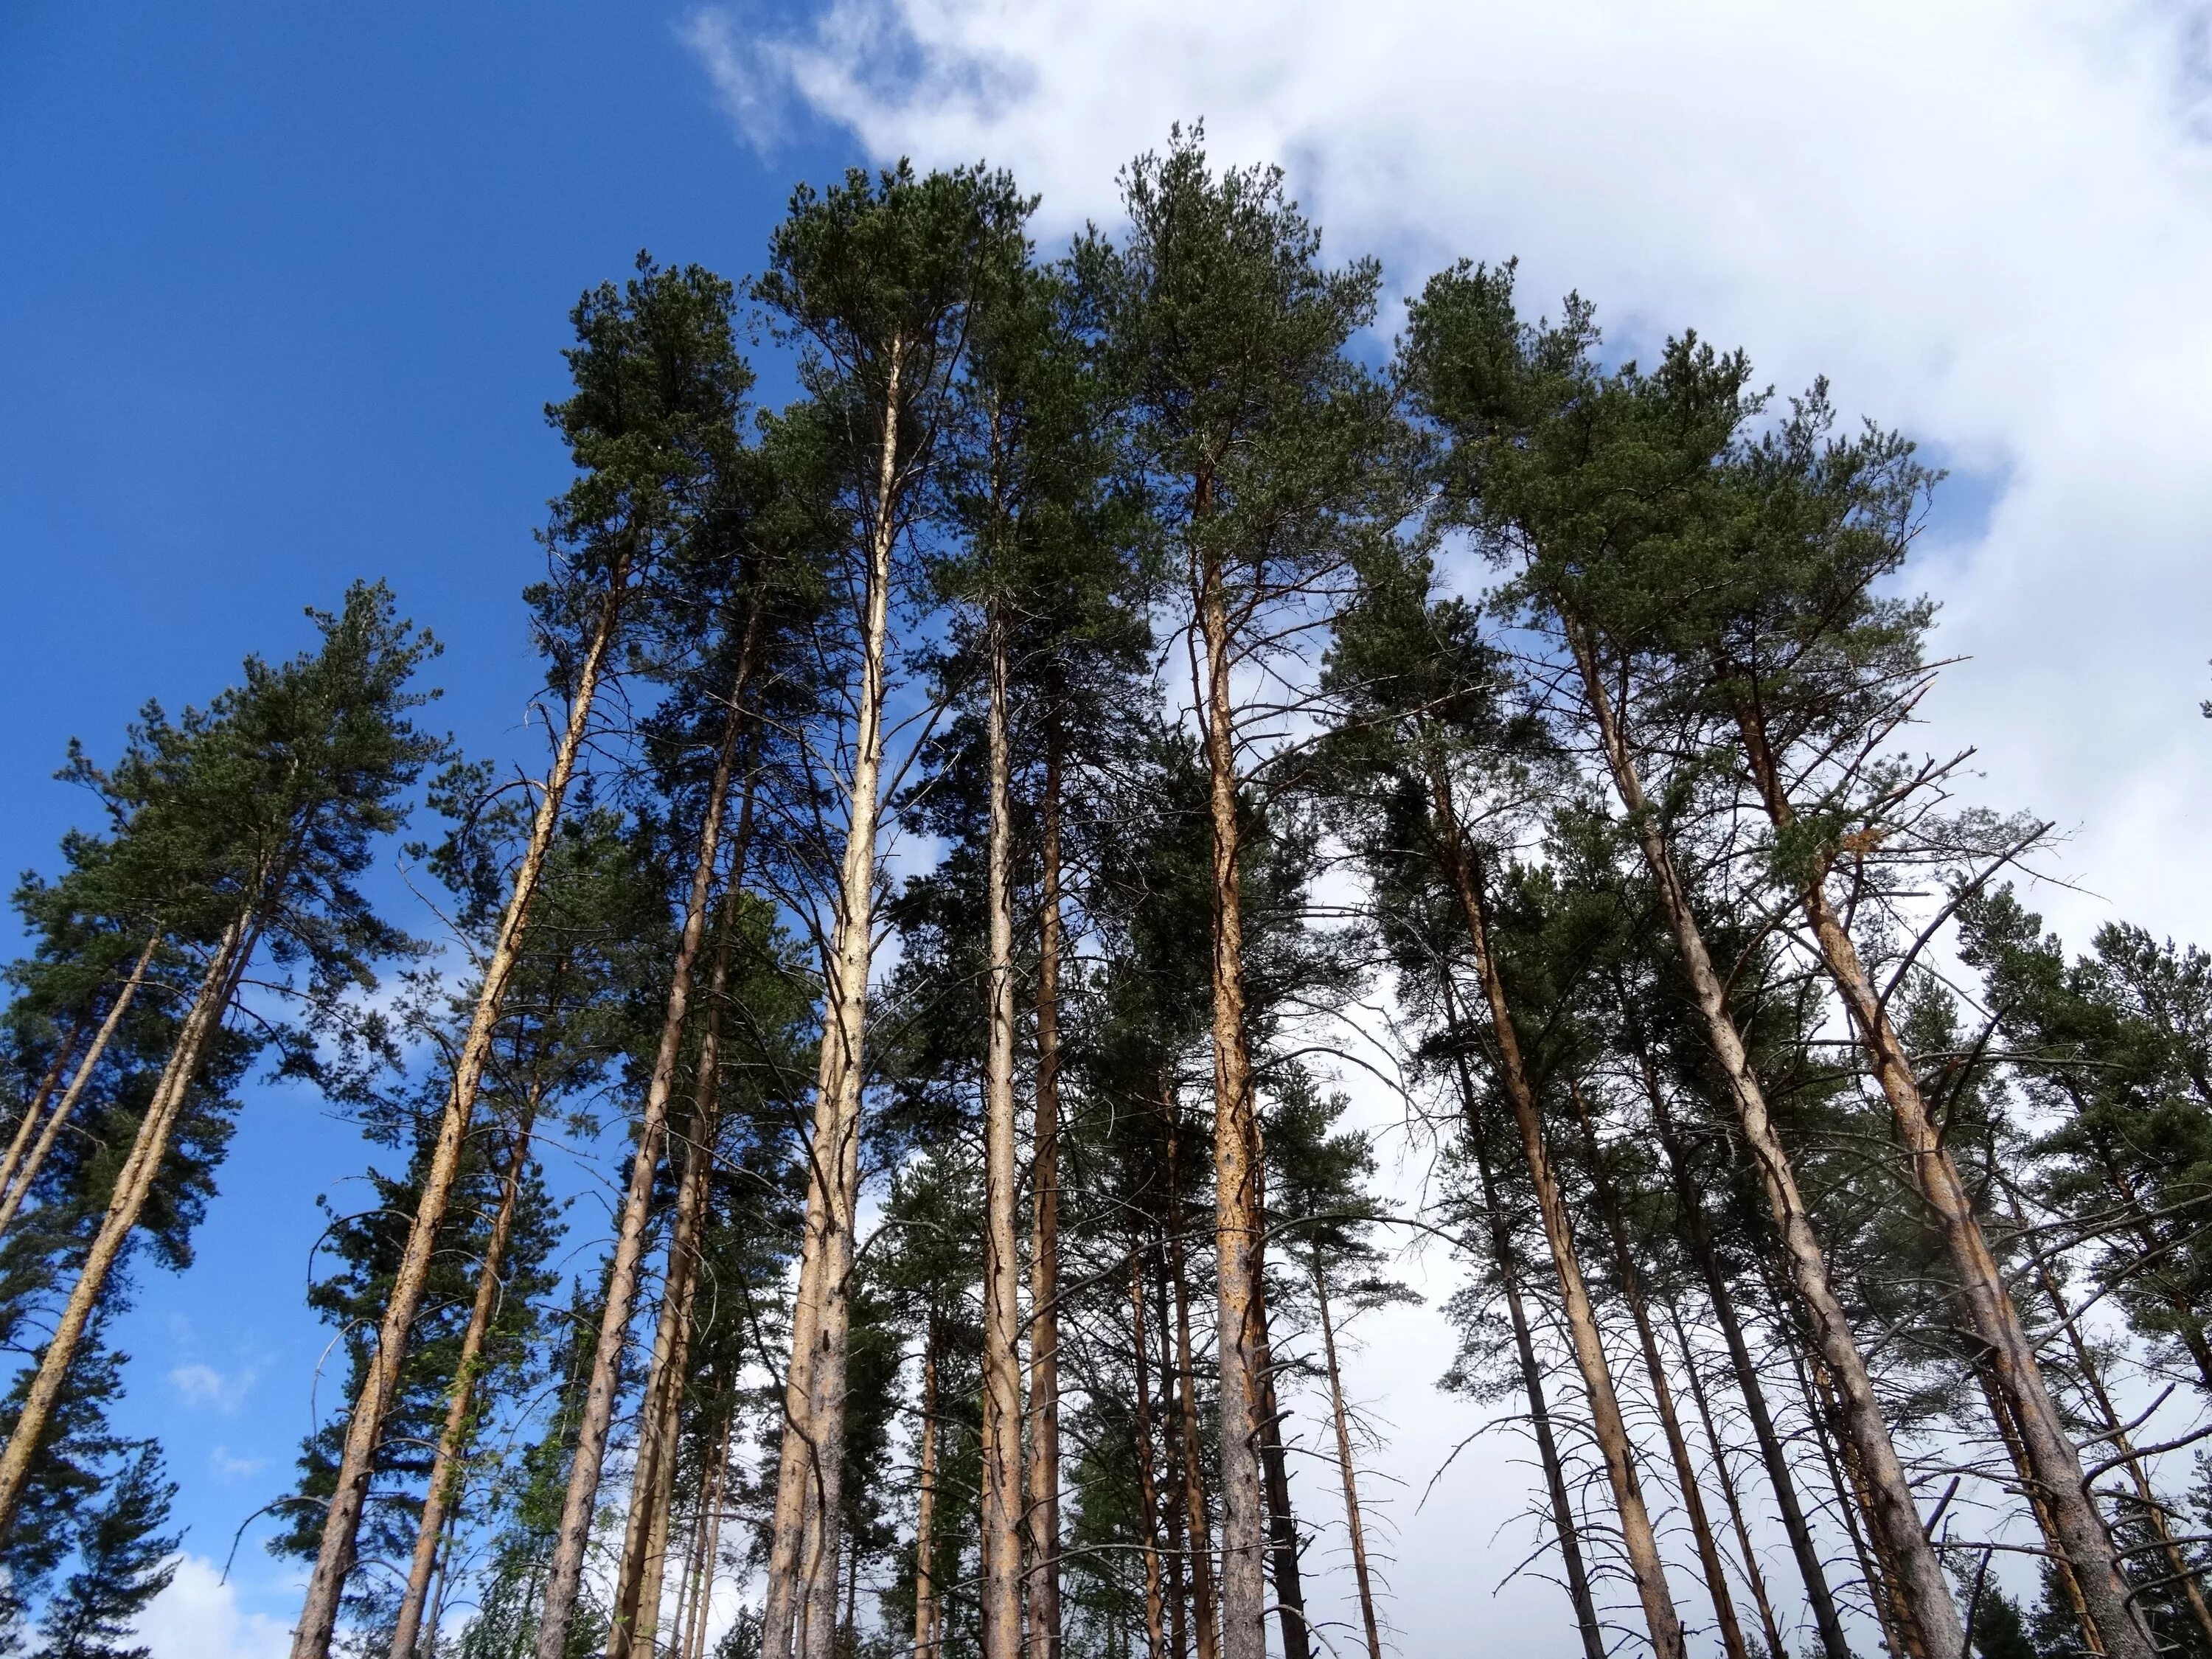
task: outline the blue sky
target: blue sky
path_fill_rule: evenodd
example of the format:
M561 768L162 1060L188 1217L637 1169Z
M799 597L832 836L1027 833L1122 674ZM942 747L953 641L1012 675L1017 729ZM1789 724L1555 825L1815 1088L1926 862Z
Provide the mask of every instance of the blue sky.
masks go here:
M518 593L543 568L531 535L567 465L540 410L562 393L568 310L586 284L623 275L639 248L739 276L754 269L793 179L860 157L799 138L767 170L733 137L668 6L592 7L536 3L390 6L14 4L0 13L0 593L12 646L0 659L1 866L52 869L60 832L89 817L88 799L49 778L72 734L106 757L147 697L176 707L219 690L246 653L289 654L312 637L301 607L331 605L354 576L387 578L406 611L447 641L434 718L472 751L528 761L538 751L521 718L538 681ZM221 1559L240 1521L284 1487L326 1333L302 1306L319 1195L362 1167L364 1149L307 1094L254 1088L191 1272L147 1275L119 1342L134 1356L124 1425L166 1442L192 1552ZM251 1535L239 1559L242 1605L288 1619L293 1598Z

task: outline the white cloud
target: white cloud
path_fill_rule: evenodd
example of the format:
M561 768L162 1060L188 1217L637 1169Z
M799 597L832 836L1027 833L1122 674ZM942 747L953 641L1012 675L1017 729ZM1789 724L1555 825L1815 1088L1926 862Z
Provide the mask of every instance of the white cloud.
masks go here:
M228 1480L241 1480L257 1474L267 1466L267 1459L237 1455L221 1443L210 1448L209 1461L210 1468L220 1476Z
M240 1608L234 1585L224 1582L215 1563L189 1553L181 1559L175 1577L139 1618L137 1638L149 1649L151 1659L282 1659L289 1650L291 1632L283 1620Z
M189 1405L210 1407L226 1413L236 1411L258 1376L257 1369L250 1367L234 1373L225 1373L203 1362L193 1361L171 1368L167 1375L172 1387Z

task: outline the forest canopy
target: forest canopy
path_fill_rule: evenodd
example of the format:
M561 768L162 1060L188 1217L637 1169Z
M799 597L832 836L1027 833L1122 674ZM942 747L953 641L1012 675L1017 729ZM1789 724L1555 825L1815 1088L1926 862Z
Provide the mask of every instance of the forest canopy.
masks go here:
M1122 170L1121 222L1047 248L1010 173L899 167L798 188L747 282L652 258L581 295L551 422L573 462L522 600L543 664L544 757L510 772L427 728L439 650L380 582L348 587L308 650L64 757L89 817L15 894L25 934L0 1030L0 1327L15 1365L0 1407L0 1652L144 1659L137 1620L178 1570L163 1447L119 1431L115 1318L186 1268L258 1067L357 1122L375 1162L328 1212L307 1302L333 1340L319 1416L262 1514L267 1547L305 1574L292 1659L1303 1659L1394 1651L1389 1537L1422 1516L1378 1500L1361 1333L1409 1304L1408 1246L1450 1260L1451 1391L1512 1446L1526 1509L1468 1562L1469 1610L1516 1574L1555 1583L1559 1652L2019 1659L2212 1652L2212 957L2118 921L2073 952L2032 909L2060 802L2003 813L1917 723L1946 659L1914 554L1942 480L1904 433L1844 417L1826 381L1784 394L1690 327L1629 358L1581 295L1532 307L1510 259L1449 266L1392 307L1381 264L1328 246L1273 167L1221 167L1193 127ZM432 895L428 925L382 914L373 872L397 860ZM1386 1171L1382 1129L1407 1127L1421 1168Z

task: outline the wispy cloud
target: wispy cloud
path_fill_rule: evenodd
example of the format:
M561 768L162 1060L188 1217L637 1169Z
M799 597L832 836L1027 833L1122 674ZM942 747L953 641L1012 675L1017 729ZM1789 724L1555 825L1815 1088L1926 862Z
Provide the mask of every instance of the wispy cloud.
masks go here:
M268 1466L266 1458L234 1455L224 1445L217 1444L210 1449L209 1464L217 1475L227 1480L242 1480L257 1474Z
M742 30L730 11L720 8L702 7L688 13L677 25L678 38L696 58L709 77L722 108L740 137L761 158L767 159L788 134L791 86L787 48L782 42L754 30Z
M172 1389L189 1405L210 1407L227 1413L238 1410L258 1376L258 1368L248 1367L227 1374L205 1363L195 1361L175 1366L167 1374Z

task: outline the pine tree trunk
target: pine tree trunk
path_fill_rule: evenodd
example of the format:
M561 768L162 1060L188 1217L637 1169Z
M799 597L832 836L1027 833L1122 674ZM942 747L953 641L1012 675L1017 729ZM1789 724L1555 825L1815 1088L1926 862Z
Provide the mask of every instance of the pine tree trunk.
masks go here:
M0 1158L0 1194L11 1189L24 1152L82 1036L85 1016L81 1011L56 1047L51 1061L23 1109L3 1159ZM159 933L149 939L144 959L149 959ZM0 1216L0 1231L4 1231L4 1216Z
M501 1198L482 1261L468 1324L465 1330L448 1401L425 1493L408 1578L396 1619L391 1649L392 1659L414 1659L434 1565L449 1515L455 1508L460 1462L465 1455L474 1424L477 1371L499 1297L506 1250L510 1238L540 1096L540 1084L533 1078L517 1121L501 1184Z
M1973 1202L1926 1104L1908 1054L1826 889L1825 859L1800 892L1805 915L1894 1119L1920 1191L1938 1226L1966 1304L1970 1327L1988 1350L1984 1363L1992 1388L2013 1419L2025 1464L2050 1521L2051 1538L2074 1576L2089 1617L2116 1659L2154 1659L2156 1646L2127 1583L2113 1539L2088 1490L2081 1461L2042 1374L2039 1362L1974 1210ZM1794 813L1762 720L1754 708L1740 703L1736 712L1750 767L1770 817L1779 831L1794 827Z
M1711 1464L1724 1499L1741 1557L1744 1576L1759 1613L1767 1656L1778 1659L1784 1652L1782 1639L1768 1590L1741 1505L1740 1496L1716 1424L1695 1351L1687 1336L1677 1302L1670 1292L1664 1302L1708 1447Z
M33 1186L62 1128L66 1125L146 976L161 937L158 931L148 940L125 984L118 990L93 1040L79 1060L59 1101L47 1115L27 1155L21 1155L22 1142L58 1079L66 1049L59 1054L26 1114L10 1151L7 1171L0 1176L0 1237L4 1237Z
M1297 1525L1289 1488L1286 1456L1281 1433L1281 1413L1276 1388L1264 1275L1255 1282L1255 1322L1260 1339L1258 1344L1260 1396L1256 1410L1270 1547L1269 1554L1285 1659L1310 1659L1311 1650L1303 1593Z
M538 1631L537 1659L565 1659L619 1382L619 1372L641 1273L655 1174L659 1165L690 1003L695 970L706 932L707 911L720 848L720 834L738 747L745 664L740 664L738 696L733 697L704 805L659 1037L640 1122L639 1139L618 1220L614 1255Z
M1222 1503L1221 1631L1223 1659L1266 1659L1261 1486L1257 1451L1258 1338L1255 1317L1261 1237L1254 1158L1259 1143L1245 1013L1243 926L1237 866L1240 837L1231 681L1232 645L1223 574L1211 549L1201 554L1200 608L1206 676L1201 701L1209 776L1212 933L1212 977L1219 1397L1219 1480ZM1207 484L1201 480L1196 515L1206 516Z
M1165 1567L1170 1649L1174 1659L1190 1659L1187 1593L1191 1575L1185 1518L1188 1511L1183 1426L1184 1414L1180 1407L1179 1370L1171 1341L1172 1313L1176 1304L1170 1291L1168 1260L1172 1252L1172 1240L1157 1263L1162 1407L1162 1436L1164 1476L1170 1489L1163 1497L1163 1528L1166 1536Z
M251 909L231 921L217 944L167 1062L143 1117L100 1224L40 1362L0 1461L0 1544L9 1538L30 1474L70 1368L108 1279L152 1192L207 1044L217 1028L258 939L258 920ZM270 885L264 880L256 885L264 896Z
M671 1513L698 1277L700 1242L705 1228L719 1129L720 1038L731 947L736 928L750 830L753 791L748 781L722 902L701 1044L695 1068L694 1108L669 1243L653 1349L641 1407L629 1510L608 1637L607 1659L625 1659L653 1650L665 1564L667 1520Z
M1648 1054L1639 1051L1636 1057L1675 1188L1683 1235L1705 1282L1708 1298L1723 1335L1791 1549L1802 1581L1826 1659L1852 1659L1821 1557L1804 1512L1785 1449L1776 1429L1756 1367L1753 1363L1736 1304L1713 1245L1698 1185Z
M1607 1659L1606 1644L1595 1610L1579 1540L1579 1529L1568 1490L1521 1287L1521 1271L1510 1224L1498 1193L1482 1128L1478 1098L1463 1050L1455 1044L1454 1059L1469 1144L1475 1156L1492 1254L1508 1313L1563 1559L1568 1589L1586 1659ZM1461 1020L1448 972L1439 976L1448 1021L1456 1029Z
M2100 1659L2108 1652L2102 1633L2085 1595L2080 1577L2067 1557L2051 1504L2036 1480L2012 1404L1998 1387L1986 1365L1977 1365L1973 1369L1992 1420L2014 1471L2015 1481L2045 1542L2051 1568L2080 1632L2084 1651Z
M1188 1273L1183 1240L1179 1164L1180 1136L1179 1109L1171 1092L1167 1100L1169 1188L1171 1203L1168 1256L1174 1291L1180 1446L1182 1454L1183 1545L1191 1590L1191 1611L1198 1659L1221 1659L1212 1569L1212 1547L1201 1461L1190 1321Z
M1166 1659L1162 1566L1158 1545L1161 1504L1155 1462L1152 1425L1146 1293L1143 1275L1143 1251L1133 1249L1131 1255L1131 1319L1134 1407L1143 1535L1143 1562L1148 1659Z
M1653 1402L1660 1419L1726 1654L1732 1659L1748 1659L1718 1546L1685 1438L1625 1224L1582 1090L1571 1080L1569 1091L1580 1124L1591 1175L1592 1188L1612 1245L1616 1273L1634 1325L1653 1392Z
M480 985L470 1029L460 1050L428 1170L380 1328L377 1346L352 1407L331 1500L294 1638L290 1659L327 1659L344 1584L354 1565L356 1536L388 1411L474 1115L477 1096L497 1030L548 852L584 738L608 653L615 641L629 577L627 556L612 571L590 643L578 672L568 715Z
M1857 1517L1873 1516L1873 1498L1852 1443L1837 1429L1843 1413L1817 1352L1791 1345L1791 1355L1805 1398L1806 1409L1827 1463L1840 1514L1859 1557L1869 1599L1883 1629L1885 1642L1896 1659L1926 1659L1926 1644L1909 1604L1900 1594L1899 1570L1878 1530L1863 1538Z
M805 1218L768 1561L761 1659L828 1659L834 1620L843 1448L843 1407L848 1288L858 1195L860 1121L865 1080L864 1036L873 930L872 906L883 756L888 615L893 548L903 341L893 338L881 428L877 486L860 621L860 670L848 830L824 971L824 1006L812 1136L809 1146Z
M1048 715L1040 854L1041 911L1036 1004L1036 1049L1032 1168L1032 1229L1028 1520L1030 1538L1029 1620L1030 1659L1061 1659L1059 1243L1060 1186L1058 1152L1060 1114L1059 1024L1060 975L1063 941L1061 907L1061 759L1055 709Z
M1456 896L1488 1009L1501 1084L1512 1109L1559 1284L1573 1351L1589 1402L1594 1431L1621 1520L1624 1544L1657 1659L1684 1659L1684 1640L1596 1322L1578 1262L1567 1212L1545 1146L1537 1103L1523 1066L1506 994L1490 946L1488 924L1479 875L1469 867L1470 849L1462 831L1449 783L1439 765L1431 765L1431 780L1443 871Z
M1011 839L1011 766L1006 726L1006 666L1002 628L995 616L989 624L988 928L989 956L985 1129L986 1158L983 1267L981 1540L981 1625L982 1659L1019 1659L1023 1650L1022 1538L1024 1511L1018 1285L1020 1268L1015 1228L1018 1194L1015 1090L1015 1005L1012 946Z
M2208 1652L2212 1652L2212 1608L2209 1608L2196 1571L2185 1559L2170 1531L2166 1506L2157 1497L2148 1473L2135 1449L2105 1381L2101 1366L2080 1330L2078 1322L2046 1260L2039 1253L2033 1257L2039 1286L2058 1316L2086 1392L2094 1405L2102 1425L2101 1441L2109 1442L2127 1468L2139 1504L2172 1575L2181 1589Z
M1310 1265L1323 1343L1324 1358L1357 1589L1369 1659L1382 1659L1382 1648L1358 1491L1354 1458L1322 1259L1317 1245L1313 1252Z
M1771 1124L1766 1103L1659 820L1646 797L1595 658L1579 625L1569 617L1565 623L1589 707L1618 793L1649 868L1715 1054L1729 1083L1744 1137L1759 1172L1793 1281L1812 1323L1815 1344L1839 1387L1844 1428L1870 1490L1872 1524L1899 1573L1899 1596L1927 1644L1926 1659L1964 1659L1963 1629L1939 1561L1924 1530L1902 1468L1784 1148Z
M704 1528L704 1540L699 1553L700 1565L693 1595L690 1617L680 1659L706 1659L707 1641L719 1564L719 1539L735 1419L734 1407L726 1411L720 1430L714 1461L707 1473L708 1480L702 1503L701 1524Z
M935 1526L939 1439L938 1373L939 1334L937 1317L933 1309L928 1317L924 1338L916 1528L914 1659L935 1659L939 1603L935 1577L936 1530Z

